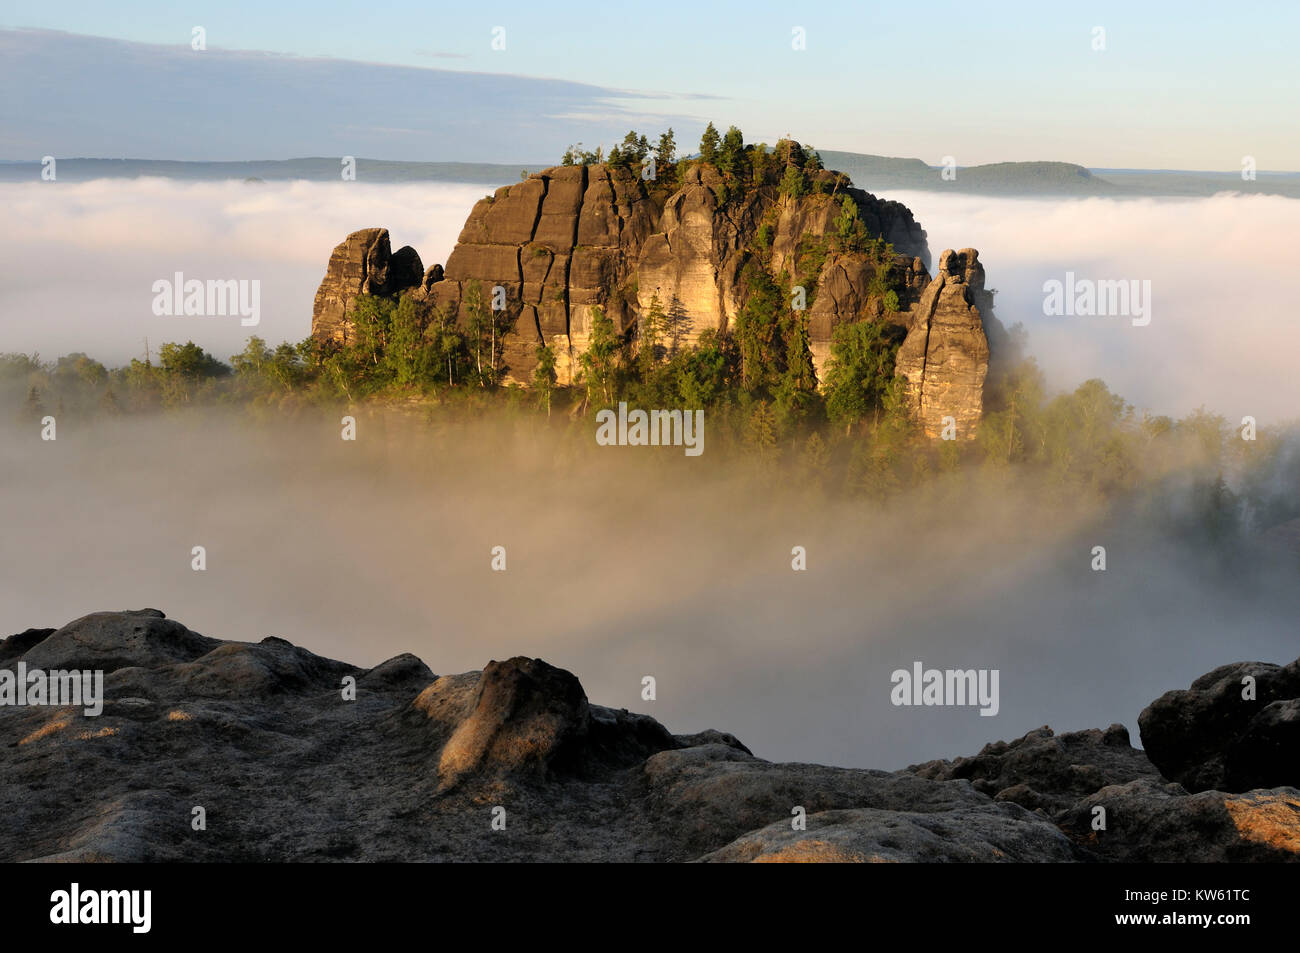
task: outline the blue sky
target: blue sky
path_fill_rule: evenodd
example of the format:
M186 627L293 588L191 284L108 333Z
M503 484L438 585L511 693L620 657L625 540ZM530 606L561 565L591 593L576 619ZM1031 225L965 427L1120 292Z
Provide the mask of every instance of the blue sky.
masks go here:
M1294 133L1300 93L1293 38L1300 33L1300 4L966 2L892 3L656 3L330 2L66 2L0 9L0 30L60 30L83 37L20 32L3 36L0 156L105 155L159 158L266 158L335 153L395 159L521 161L552 158L560 141L609 142L630 125L651 132L671 122L682 140L694 140L707 120L740 125L749 140L772 140L787 133L821 148L918 157L935 164L950 154L962 165L1004 160L1061 159L1095 167L1239 169L1242 156L1253 155L1261 169L1300 169L1300 137ZM194 25L206 29L207 53L189 49ZM805 29L806 50L792 50L793 28ZM493 28L505 28L505 50L492 49ZM1092 50L1095 27L1105 29L1105 51ZM127 44L92 44L84 36L126 40Z

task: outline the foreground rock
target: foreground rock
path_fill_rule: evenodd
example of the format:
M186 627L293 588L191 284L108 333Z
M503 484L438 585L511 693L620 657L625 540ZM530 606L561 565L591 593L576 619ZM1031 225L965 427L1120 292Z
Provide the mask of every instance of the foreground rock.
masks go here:
M0 643L0 668L102 668L106 701L98 718L75 707L0 707L0 736L7 752L0 769L0 860L214 861L219 860L934 861L1066 861L1096 859L1292 859L1300 855L1300 793L1288 787L1233 796L1212 792L1193 796L1161 779L1120 727L1058 736L1043 728L1015 742L990 745L976 757L892 772L766 762L721 731L676 736L648 716L591 704L575 676L535 658L493 661L481 672L437 676L410 654L366 670L323 658L274 636L254 645L207 638L152 610L94 613L57 630L33 628ZM1105 805L1111 824L1101 835L1089 827L1094 806ZM195 808L203 808L207 829L194 830ZM498 808L505 809L505 830L491 827ZM355 700L344 700L344 689L355 682Z
M1192 791L1215 789L1236 792L1279 785L1300 786L1300 659L1286 666L1255 662L1225 665L1195 680L1188 690L1169 691L1143 710L1138 722L1147 754L1164 775Z

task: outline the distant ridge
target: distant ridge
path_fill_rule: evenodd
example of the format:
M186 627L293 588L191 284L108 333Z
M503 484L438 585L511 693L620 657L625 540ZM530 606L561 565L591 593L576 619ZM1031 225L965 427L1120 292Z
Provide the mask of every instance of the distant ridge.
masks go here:
M257 178L266 181L308 180L313 181L342 181L342 161L340 157L307 157L284 160L221 161L212 162L139 159L58 158L57 175L59 181L87 181L100 178L134 178L151 176L194 181L208 181ZM519 181L523 170L533 171L548 166L549 162L516 165L508 164L449 162L410 162L356 158L356 181L380 183L433 182L498 185ZM40 180L40 162L0 162L0 181Z
M956 168L956 179L943 180L941 166L931 166L919 159L826 150L820 153L826 165L849 174L855 186L873 193L906 190L1031 197L1203 197L1222 192L1278 195L1300 199L1300 172L1259 172L1253 181L1243 181L1239 172L1120 169L1089 169L1073 163L1050 161L1004 162ZM307 157L282 160L221 161L186 161L139 159L59 158L57 168L59 181L79 182L102 178L133 178L151 176L190 181L252 180L271 181L342 181L340 157ZM397 161L357 158L357 181L388 184L423 182L461 183L498 187L520 181L524 172L534 172L552 165L550 161L512 164L498 163ZM29 160L0 160L0 182L39 181L41 163Z

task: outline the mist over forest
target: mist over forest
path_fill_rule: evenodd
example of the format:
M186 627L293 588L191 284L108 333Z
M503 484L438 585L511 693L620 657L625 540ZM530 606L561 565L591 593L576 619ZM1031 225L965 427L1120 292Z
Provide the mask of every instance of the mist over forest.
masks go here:
M1003 325L1014 325L1015 354L990 381L990 411L970 446L917 445L877 396L874 410L830 396L814 413L774 385L769 399L726 389L726 346L683 356L697 389L683 393L677 358L651 370L611 352L607 379L644 407L705 403L706 454L692 459L674 448L598 448L583 388L558 388L543 405L536 389L442 387L434 370L416 400L399 361L368 371L357 394L313 366L306 339L312 295L335 235L375 222L442 262L481 187L139 182L0 186L18 227L6 231L0 381L4 592L9 630L61 624L96 608L156 606L209 636L256 641L270 634L365 666L411 651L441 674L479 668L489 659L528 654L579 673L592 700L648 712L678 732L717 727L740 736L762 757L882 768L958 754L1048 723L1059 730L1127 723L1157 694L1233 657L1285 661L1293 654L1296 552L1274 529L1300 516L1295 378L1276 340L1286 332L1272 255L1300 223L1290 199L1224 196L1194 201L1038 200L903 194L938 248L979 246ZM1065 271L1126 276L1136 261L1155 286L1153 322L1139 329L1123 319L1044 317L1041 284ZM195 278L246 276L264 281L261 323L250 330L233 318L156 318L149 285L174 265ZM889 673L919 660L941 668L1000 668L1002 707L993 720L972 709L897 709L889 704ZM1190 258L1233 280L1202 286L1185 279ZM357 441L340 440L341 415L356 415ZM1241 440L1241 416L1259 418L1259 439ZM506 547L508 572L489 571L492 547ZM40 440L44 415L58 416L58 441ZM71 267L78 275L53 302L47 291ZM644 674L658 679L657 701L639 697ZM791 572L792 548L805 547L808 571ZM1106 547L1107 571L1092 571L1094 546ZM191 569L191 548L202 545L208 568ZM373 321L400 322L399 313L376 306Z

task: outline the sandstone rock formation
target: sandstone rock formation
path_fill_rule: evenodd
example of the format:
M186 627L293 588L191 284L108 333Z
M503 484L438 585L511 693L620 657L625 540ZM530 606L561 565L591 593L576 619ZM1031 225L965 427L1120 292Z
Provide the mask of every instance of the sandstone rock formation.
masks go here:
M320 340L347 343L351 340L351 324L346 318L352 303L358 295L392 295L421 285L425 273L418 254L411 246L405 246L391 254L389 232L384 228L366 228L351 234L332 251L325 277L316 294L313 313L312 334Z
M908 334L907 360L899 362L914 413L928 429L945 414L957 417L959 437L969 438L982 411L982 388L989 357L983 322L992 320L992 296L983 290L983 270L973 249L949 254L932 281L926 234L906 207L852 187L843 176L823 169L809 173L810 190L799 196L781 194L775 170L760 183L738 190L711 164L688 161L666 182L647 182L624 166L562 166L546 169L475 203L443 271L434 266L420 275L418 255L404 248L389 258L387 233L377 228L355 233L335 249L317 297L312 333L322 341L347 339L346 310L357 293L396 294L407 288L419 300L465 321L463 305L471 283L477 282L485 301L499 288L512 329L503 346L510 379L527 385L539 342L553 346L561 383L573 382L589 340L593 309L601 308L619 332L633 337L654 303L685 318L682 343L692 344L705 329L728 331L745 302L742 267L756 259L770 275L806 287L810 347L817 374L823 374L834 328L841 323L883 316ZM898 311L887 311L869 255L835 250L836 221L845 197L851 197L867 235L891 242L896 258L886 266L898 296ZM805 160L797 143L782 142L775 151L789 162Z
M254 644L208 638L149 610L92 613L57 630L31 629L0 642L0 665L105 669L104 713L88 718L80 708L0 706L0 736L7 752L0 789L0 860L210 861L251 860L905 861L1300 860L1300 789L1191 793L1159 776L1121 726L1057 736L1044 727L1014 742L989 744L978 756L891 772L767 762L721 731L676 736L648 716L591 704L574 675L535 659L511 658L462 675L436 676L415 656L400 655L368 670L323 658L274 636ZM195 805L205 809L208 828L199 835L189 826ZM1107 810L1106 830L1092 829L1096 806ZM506 830L490 827L497 806L506 809ZM806 812L806 830L790 823L795 807ZM343 689L354 681L355 701Z
M954 419L958 439L972 439L982 412L983 387L989 364L989 349L984 327L984 316L992 314L992 296L984 289L984 271L974 248L942 252L936 277L926 286L912 314L908 334L899 351L895 370L906 382L906 395L910 409L929 437L941 436L945 416Z

